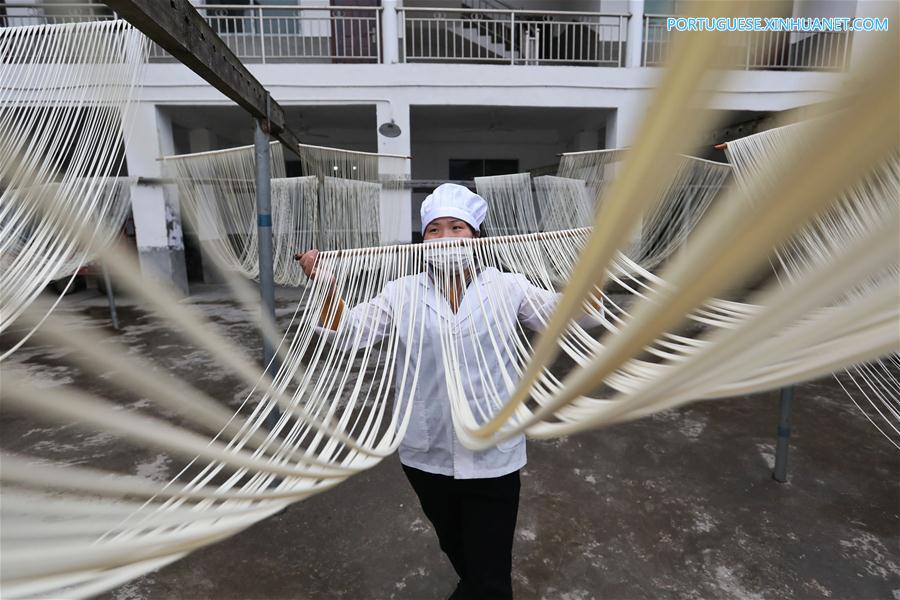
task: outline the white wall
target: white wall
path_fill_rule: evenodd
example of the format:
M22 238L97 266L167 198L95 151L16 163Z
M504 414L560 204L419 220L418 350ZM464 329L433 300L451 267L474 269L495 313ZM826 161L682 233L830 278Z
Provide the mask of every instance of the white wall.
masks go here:
M444 64L411 64L377 65L351 64L268 65L252 64L249 69L281 104L315 105L397 103L414 105L531 106L614 108L632 103L636 96L651 92L659 84L660 70L649 68L562 67ZM843 79L841 74L820 72L732 71L717 86L717 91L710 99L713 108L732 110L783 110L827 98ZM180 64L149 64L138 92L142 101L172 105L234 105L231 101Z

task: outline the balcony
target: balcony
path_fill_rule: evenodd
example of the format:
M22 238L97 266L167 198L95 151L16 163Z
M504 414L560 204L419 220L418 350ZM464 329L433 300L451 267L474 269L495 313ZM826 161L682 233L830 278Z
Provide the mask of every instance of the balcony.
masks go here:
M384 63L386 54L406 63L459 63L545 66L550 65L620 67L638 66L636 57L630 65L625 58L629 42L640 46L640 67L662 66L670 48L671 34L664 25L668 15L643 15L640 30L629 28L630 14L554 11L533 11L487 8L399 8L386 16L381 7L307 7L276 5L234 5L197 6L198 10L240 59L248 63ZM747 46L722 49L728 67L743 70L842 70L848 67L852 38L850 32L807 34L770 32L754 34ZM67 4L36 1L0 5L0 26L36 25L116 18L113 12L98 2ZM152 48L150 61L167 63L173 60L161 47ZM384 17L396 20L396 34L385 40Z

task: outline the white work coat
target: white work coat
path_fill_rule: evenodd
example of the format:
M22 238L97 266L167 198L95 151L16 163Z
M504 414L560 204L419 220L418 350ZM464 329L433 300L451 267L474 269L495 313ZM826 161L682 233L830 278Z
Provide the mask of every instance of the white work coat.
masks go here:
M447 379L442 358L441 330L454 342L459 362L461 389L480 424L490 417L482 413L486 397L507 398L519 378L515 363L515 341L520 331L519 324L533 330L541 330L559 299L559 294L534 286L523 274L503 273L492 267L482 270L470 281L455 313L428 273L407 276L388 283L377 296L344 312L337 333L356 349L382 340L397 328L395 382L398 400L409 398L413 405L408 428L398 450L402 464L428 472L463 479L498 477L519 469L526 464L525 437L521 434L483 451L472 451L462 445L453 428ZM585 327L600 324L596 318L584 317L577 321ZM410 307L412 297L426 306ZM335 332L318 329L332 338ZM484 392L490 386L490 397Z

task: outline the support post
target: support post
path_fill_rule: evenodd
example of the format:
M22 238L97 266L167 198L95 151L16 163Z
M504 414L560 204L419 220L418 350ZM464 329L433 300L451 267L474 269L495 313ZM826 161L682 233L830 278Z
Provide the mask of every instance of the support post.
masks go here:
M385 64L393 64L399 62L399 41L401 38L398 28L398 19L397 0L382 0L382 11L380 15L380 46L382 61Z
M787 481L787 463L789 446L789 442L791 431L791 413L795 389L792 385L791 387L781 388L779 404L779 422L777 432L777 440L773 478L777 481L783 483Z
M258 235L259 272L262 318L275 323L272 222L271 209L271 165L268 133L263 129L264 121L257 119L254 134L255 152L256 199ZM275 354L274 341L269 339L263 333L263 360L269 375L273 376L278 370L277 360L274 360ZM273 429L279 417L277 409L273 407L266 420L266 426Z
M109 307L111 321L113 328L117 330L119 329L119 325L114 294L110 277L107 269L105 265L101 264L101 268Z
M515 65L516 26L515 17L515 12L511 12L510 15L510 64ZM519 40L519 44L524 48L525 46L524 31L523 34L522 39Z
M413 210L411 189L384 186L381 193L381 241L383 245L410 243L412 239L413 212L418 215L418 207ZM399 128L399 136L389 137L380 132L376 133L379 153L409 156L411 151L410 122L410 105L397 101L389 102L384 101L376 103L376 121L378 125L391 122ZM379 157L379 176L383 179L397 179L404 181L411 178L411 161Z
M625 55L624 66L630 68L638 68L642 66L642 52L646 41L645 37L644 16L645 4L643 0L629 0L628 5L628 9L630 13L626 27Z
M131 205L135 229L135 236L142 276L154 277L164 283L173 285L184 296L189 295L180 205L177 187L161 179L164 174L158 157L174 154L174 139L171 118L160 106L144 102L135 104L135 119L132 134L126 138L124 146L129 175L144 178L130 185ZM154 183L147 183L150 178L157 179Z

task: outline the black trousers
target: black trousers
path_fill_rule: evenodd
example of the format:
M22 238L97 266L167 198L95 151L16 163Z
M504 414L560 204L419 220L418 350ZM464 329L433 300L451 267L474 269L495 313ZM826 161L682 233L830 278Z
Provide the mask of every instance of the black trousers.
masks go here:
M479 600L512 599L511 569L512 563L512 548L518 508L520 485L519 470L497 478L475 479L455 479L449 476L433 474L403 465L403 469L419 499L424 513L436 530L441 548L448 557L460 579L459 587L450 598Z

